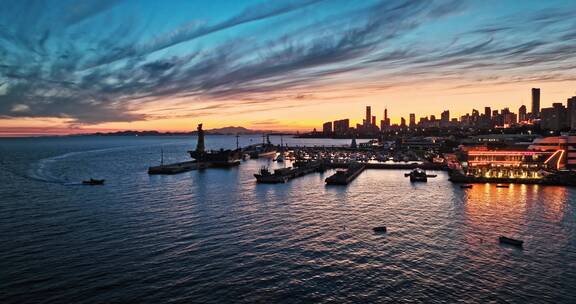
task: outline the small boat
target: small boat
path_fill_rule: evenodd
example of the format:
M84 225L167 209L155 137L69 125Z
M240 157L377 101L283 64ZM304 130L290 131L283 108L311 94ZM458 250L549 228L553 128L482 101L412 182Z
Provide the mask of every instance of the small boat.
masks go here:
M417 168L408 173L407 174L406 172L405 177L410 177L410 181L413 182L427 182L428 175L427 175L425 171L419 168Z
M467 189L474 187L472 186L474 185L467 184L465 185L460 185L460 188Z
M502 243L511 245L519 247L521 247L523 246L523 242L524 241L511 238L506 237L504 236L500 236L499 238L499 242Z
M383 233L387 232L387 228L384 226L377 226L379 227L374 227L373 230L374 232L379 233Z
M496 187L499 188L508 188L511 186L509 185L501 184L497 184Z
M90 180L86 180L82 181L82 184L87 185L103 185L105 181L104 179L99 179L101 180L91 178Z

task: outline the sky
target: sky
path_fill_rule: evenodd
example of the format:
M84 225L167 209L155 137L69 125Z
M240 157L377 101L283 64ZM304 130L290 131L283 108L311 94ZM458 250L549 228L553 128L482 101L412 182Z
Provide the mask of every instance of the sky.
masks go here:
M122 130L191 131L201 121L208 129L234 125L266 130L305 131L321 127L322 122L345 118L361 123L367 104L380 121L386 107L393 123L414 112L418 118L449 109L452 117L488 106L495 108L510 107L514 112L524 103L530 108L530 87L541 87L543 108L576 94L576 2L572 0L494 0L476 1L454 0L360 0L180 0L163 1L147 0L0 0L0 136L77 133Z

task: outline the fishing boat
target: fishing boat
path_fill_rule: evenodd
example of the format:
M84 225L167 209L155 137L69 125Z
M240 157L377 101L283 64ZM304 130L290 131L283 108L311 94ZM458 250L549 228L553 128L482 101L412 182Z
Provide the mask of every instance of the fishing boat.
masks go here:
M467 189L468 188L472 188L473 186L474 185L467 184L465 185L460 185L460 188Z
M292 172L292 168L288 168L276 169L273 173L265 166L260 169L259 173L255 174L254 175L258 183L285 183L289 180L291 172Z
M82 184L85 185L103 185L105 181L104 179L97 179L89 178L91 179L82 181Z
M496 187L499 188L509 188L510 186L511 185L501 184L497 184Z
M266 138L266 142L262 144L260 148L257 152L257 157L260 158L272 158L276 157L277 151L276 147L275 146L271 144L270 139L268 134L264 137Z
M500 236L499 238L499 242L519 247L521 247L523 246L523 242L524 241L511 238L506 237L504 236Z

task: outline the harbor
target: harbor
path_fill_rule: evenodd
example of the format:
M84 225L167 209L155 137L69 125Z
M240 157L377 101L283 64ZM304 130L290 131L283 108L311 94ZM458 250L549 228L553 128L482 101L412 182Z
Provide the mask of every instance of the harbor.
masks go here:
M148 175L172 175L195 170L202 170L214 168L230 168L242 165L242 163L261 159L284 165L278 168L271 169L269 165L263 165L258 172L254 172L254 177L257 183L285 183L294 178L327 170L337 170L334 174L326 179L327 185L347 185L366 170L406 170L405 176L410 178L411 182L425 181L434 175L427 174L426 171L447 171L451 182L458 184L496 183L497 184L528 184L576 186L576 173L566 169L566 154L563 149L553 150L546 146L548 150L513 150L507 149L491 150L481 146L461 147L456 151L449 153L441 153L442 145L432 146L428 145L416 146L413 141L410 146L402 143L379 140L372 140L358 144L352 139L350 145L321 145L307 146L285 144L281 135L279 144L273 144L270 139L270 135L262 134L262 143L241 146L236 135L236 149L207 150L205 146L205 134L200 123L197 129L198 135L195 149L188 151L191 160L165 164L162 150L160 164L148 167Z

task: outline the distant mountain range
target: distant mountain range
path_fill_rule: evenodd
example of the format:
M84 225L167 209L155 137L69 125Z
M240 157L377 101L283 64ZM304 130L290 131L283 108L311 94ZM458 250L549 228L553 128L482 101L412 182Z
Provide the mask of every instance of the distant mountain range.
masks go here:
M141 131L125 130L127 131L107 132L100 132L87 134L75 135L71 136L188 136L197 135L197 131L185 132L171 132L149 131ZM268 130L253 130L238 126L230 126L228 127L218 128L205 130L205 134L216 135L237 135L235 134L244 135L267 134L294 134L289 132L283 132Z

